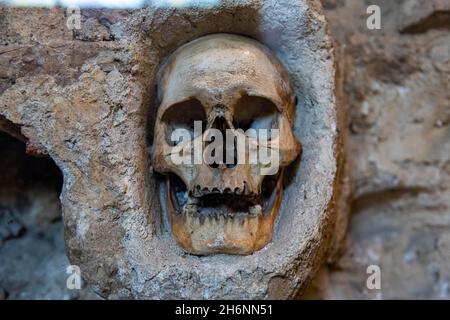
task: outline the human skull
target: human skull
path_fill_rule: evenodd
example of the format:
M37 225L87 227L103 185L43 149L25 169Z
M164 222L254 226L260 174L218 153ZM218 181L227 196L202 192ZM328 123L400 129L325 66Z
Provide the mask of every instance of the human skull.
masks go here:
M172 232L178 244L187 252L200 255L219 253L234 254L249 254L262 248L271 240L274 224L282 200L283 180L283 170L300 154L301 145L295 137L292 130L295 108L295 99L287 72L269 50L254 40L242 36L227 34L214 34L197 39L183 46L172 54L160 70L158 84L158 99L159 107L156 119L153 148L153 169L166 175L165 200ZM277 167L268 174L261 173L273 162L249 161L251 154L263 146L277 153ZM190 133L190 139L178 143L173 141L173 131L181 128ZM198 153L196 146L202 146L200 161L175 162L173 156L182 154L192 160ZM214 144L216 148L211 155L217 155L220 150L226 155L206 164L204 154ZM229 131L235 140L229 145L210 133L222 133L225 137ZM277 134L269 135L259 134L259 129L264 129ZM237 147L236 141L245 141L246 147ZM200 124L201 130L194 130L194 121ZM225 156L233 162L226 161Z

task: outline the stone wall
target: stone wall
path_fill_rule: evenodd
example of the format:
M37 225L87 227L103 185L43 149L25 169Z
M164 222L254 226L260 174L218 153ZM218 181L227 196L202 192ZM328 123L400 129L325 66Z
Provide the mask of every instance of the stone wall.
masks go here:
M350 209L351 219L347 229L345 218L336 224L340 235L345 235L344 247L337 246L328 264L319 271L303 298L337 299L450 298L450 133L450 7L446 1L403 0L399 1L322 0L322 4L335 44L340 87L341 113L344 122L341 128L347 162L342 193L350 192L351 198L340 205L341 210ZM105 81L111 85L97 90L105 90L116 100L115 123L123 120L119 98L113 87L123 82L119 74L133 75L144 70L124 68L135 57L116 40L121 34L115 23L129 15L128 11L104 12L100 10L83 10L84 28L75 34L63 28L65 19L63 10L55 9L41 21L33 21L30 9L16 11L0 8L0 27L20 21L19 16L30 15L31 23L1 29L0 94L25 77L44 73L54 78L58 85L72 85L83 72L93 77L107 77ZM0 298L95 298L91 292L74 293L64 290L64 267L67 263L62 246L62 224L59 218L58 183L36 187L18 183L22 174L13 172L2 180L0 192L3 208L22 195L33 205L20 207L10 204L17 219L12 222L4 209L1 217L6 217L0 226L3 237L0 241ZM26 148L1 136L1 157L6 166L23 170L18 160ZM33 138L33 134L0 120L0 128L26 143L29 153L41 156L43 148ZM366 9L369 4L379 4L382 10L382 30L366 29ZM378 265L381 269L381 290L369 290L366 286L368 265ZM97 92L94 86L84 88L88 94L77 98L89 104ZM27 95L45 92L45 82L36 82ZM32 28L33 23L45 24L52 31L47 33ZM78 142L69 139L63 143L76 154ZM77 48L66 46L74 38L79 40ZM38 256L48 256L48 263L42 265ZM46 210L30 210L45 204ZM97 67L80 70L84 64ZM19 268L24 263L32 268Z
M0 299L92 299L97 297L90 289L76 290L69 290L65 285L67 276L66 269L69 264L65 251L60 203L58 199L62 184L62 175L52 160L48 158L36 158L25 153L25 144L0 131L0 149L2 153L0 160L0 293Z
M60 197L65 231L65 242L70 261L81 268L83 278L106 298L294 298L305 289L312 276L327 256L338 211L334 203L339 185L335 175L339 168L341 151L338 138L334 59L332 46L318 0L303 0L295 2L274 0L225 0L210 8L153 6L131 11L81 10L81 30L67 30L65 10L58 8L2 8L2 37L5 41L1 49L3 92L0 98L0 114L9 121L2 121L2 129L25 141L29 153L42 156L48 154L62 171L65 180ZM241 34L256 39L267 46L287 69L295 93L291 100L296 105L297 115L292 122L294 132L303 145L301 160L294 163L285 184L277 228L267 246L251 255L190 255L180 249L171 233L163 212L167 197L161 197L157 187L158 178L150 160L156 103L156 72L166 57L181 45L206 34L223 32ZM243 93L256 94L248 87L242 91L233 87L232 96L240 97ZM247 85L253 67L246 70L242 82ZM223 233L218 233L218 243L223 242ZM28 17L28 23L24 26L21 19ZM279 200L281 191L273 196Z
M339 53L339 65L343 83L343 94L347 108L347 159L349 163L352 195L351 206L351 217L344 254L336 263L322 269L309 293L308 298L342 299L390 299L401 298L424 299L450 299L450 60L450 4L445 1L378 1L326 0L323 4ZM377 4L381 6L382 30L367 30L365 10L369 4ZM368 265L378 265L381 269L381 290L368 290L365 285L367 277L366 270Z

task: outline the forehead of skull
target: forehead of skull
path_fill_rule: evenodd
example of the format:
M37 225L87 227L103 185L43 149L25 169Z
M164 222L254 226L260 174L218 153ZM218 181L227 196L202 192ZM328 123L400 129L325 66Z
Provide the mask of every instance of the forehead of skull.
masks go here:
M217 34L200 38L189 43L178 49L168 60L162 70L159 86L159 97L162 109L179 102L195 97L208 107L217 104L227 105L244 94L255 96L265 97L273 101L281 109L291 98L291 90L287 73L275 58L259 43L246 37L228 34Z

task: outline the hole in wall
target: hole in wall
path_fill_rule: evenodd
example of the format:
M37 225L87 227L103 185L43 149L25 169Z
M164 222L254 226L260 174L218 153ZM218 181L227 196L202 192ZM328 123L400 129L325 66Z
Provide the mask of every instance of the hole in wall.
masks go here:
M86 291L75 292L78 290L69 291L66 286L66 269L69 264L64 248L63 227L59 197L62 187L63 177L61 172L50 157L36 158L25 153L25 143L5 133L0 132L0 262L0 299L73 299L84 298Z

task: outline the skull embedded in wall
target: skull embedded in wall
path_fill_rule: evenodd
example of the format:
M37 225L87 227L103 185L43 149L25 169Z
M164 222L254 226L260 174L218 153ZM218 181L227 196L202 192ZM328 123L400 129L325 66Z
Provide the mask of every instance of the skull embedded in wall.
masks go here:
M282 201L283 181L283 169L294 161L300 153L302 147L292 132L295 108L295 99L287 72L272 54L258 42L241 36L226 34L214 34L197 39L179 48L167 61L160 70L158 88L158 99L159 107L156 119L153 155L153 168L166 176L165 199L172 233L178 244L188 252L201 255L217 253L238 254L249 254L262 248L271 240L275 221ZM264 147L277 154L277 164L274 171L273 162L250 161L251 153ZM213 144L217 147L214 152L223 151L223 156L211 163L204 161L204 156ZM181 128L190 135L190 140L173 141L173 132ZM174 156L180 153L190 156L192 161L174 162ZM210 132L221 133L225 140L219 142ZM245 148L237 147L237 141L245 141ZM234 137L230 145L225 137ZM196 159L199 145L202 154ZM259 135L259 132L268 132L268 135ZM200 132L197 128L194 124L200 124Z

